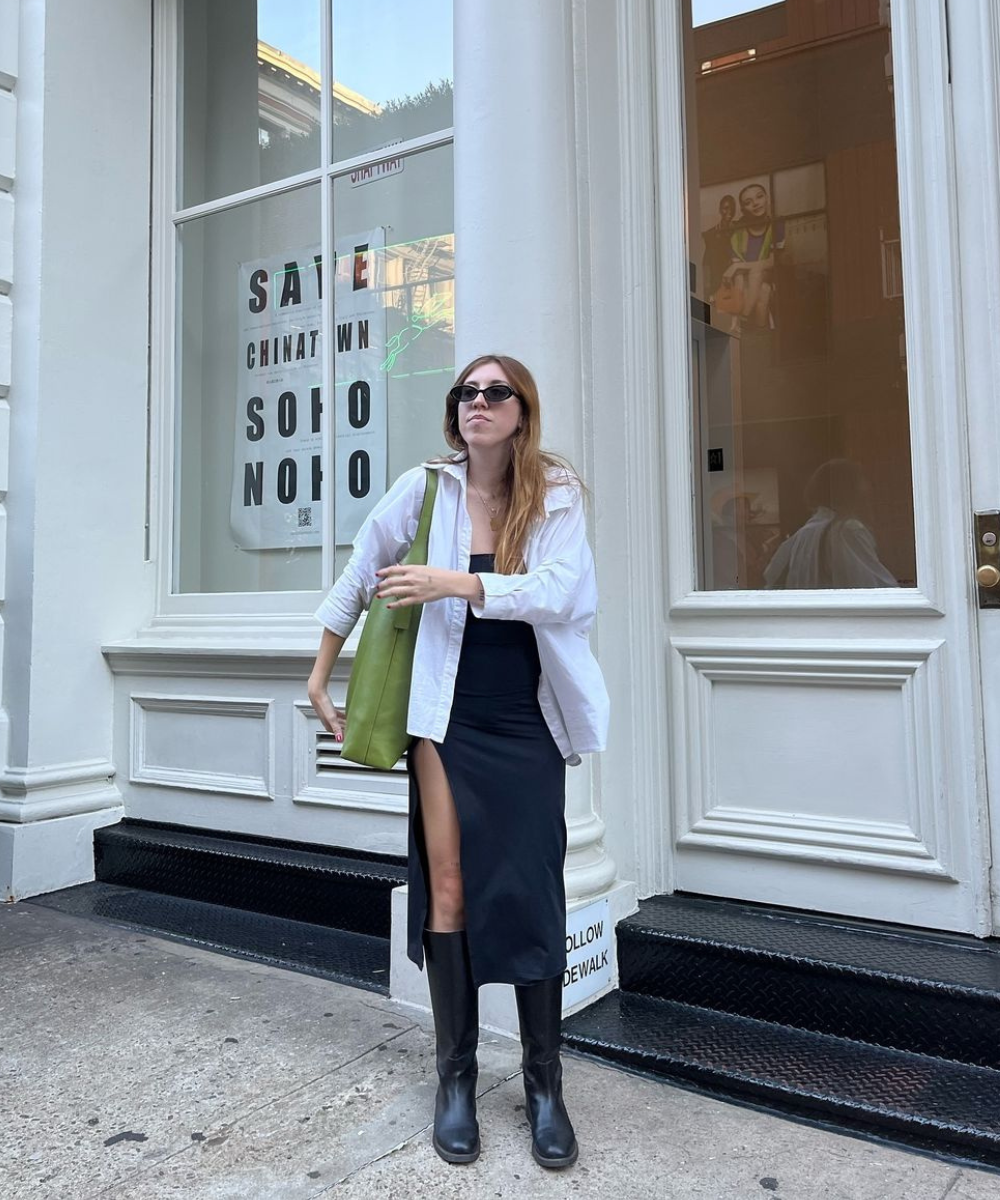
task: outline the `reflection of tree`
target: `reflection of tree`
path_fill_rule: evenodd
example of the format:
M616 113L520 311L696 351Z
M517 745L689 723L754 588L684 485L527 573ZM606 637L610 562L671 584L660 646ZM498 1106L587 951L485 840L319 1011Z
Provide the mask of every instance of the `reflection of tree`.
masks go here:
M261 178L269 180L287 178L320 164L319 147L320 137L318 123L306 133L298 133L287 130L276 131L261 129L260 146Z
M400 140L406 140L435 130L448 128L453 123L453 89L451 81L441 80L437 83L430 82L417 94L387 101L375 113L343 106L335 110L335 155L338 159L353 157L373 148Z
M321 164L320 117L321 80L318 72L259 40L257 45L259 128L261 179L273 180L296 174ZM418 93L376 103L335 79L332 90L335 159L346 159L453 124L453 87L450 80L429 83Z

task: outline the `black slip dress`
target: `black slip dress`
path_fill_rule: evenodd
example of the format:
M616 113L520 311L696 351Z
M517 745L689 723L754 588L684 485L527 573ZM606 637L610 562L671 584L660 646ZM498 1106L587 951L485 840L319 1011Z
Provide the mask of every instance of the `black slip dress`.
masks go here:
M449 725L442 743L434 743L450 783L460 827L461 862L469 953L476 986L491 982L527 984L562 974L566 964L566 909L563 870L566 848L565 801L565 763L540 710L538 699L540 664L533 626L522 621L479 619L468 610ZM416 776L409 765L408 957L423 966L423 933L428 915L427 868ZM471 572L493 571L493 555L471 555Z

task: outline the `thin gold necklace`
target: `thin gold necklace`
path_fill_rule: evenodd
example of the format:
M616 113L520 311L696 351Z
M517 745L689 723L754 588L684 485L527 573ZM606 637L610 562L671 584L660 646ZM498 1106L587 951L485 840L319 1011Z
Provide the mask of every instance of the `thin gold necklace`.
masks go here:
M488 515L490 522L490 527L493 532L497 532L501 526L497 516L504 505L500 504L494 507L488 504L477 485L470 480L475 491Z

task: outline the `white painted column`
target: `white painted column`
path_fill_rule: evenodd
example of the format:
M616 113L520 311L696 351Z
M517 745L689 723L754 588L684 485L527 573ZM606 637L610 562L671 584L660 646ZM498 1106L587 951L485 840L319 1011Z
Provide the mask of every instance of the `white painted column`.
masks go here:
M147 384L148 214L148 142L150 9L121 0L98 7L0 0L0 169L0 270L10 260L10 372L4 363L4 286L0 282L0 398L0 419L10 412L9 487L7 477L6 421L0 420L0 482L6 517L6 569L3 596L3 739L0 745L0 899L19 898L93 879L93 830L123 815L112 762L112 676L99 648L109 636L139 625L149 609L148 566L143 561ZM8 256L2 188L16 168L16 220ZM114 153L95 149L94 129Z
M461 0L455 4L455 115L456 367L483 353L505 353L524 361L535 375L540 391L545 445L583 468L586 460L588 416L581 351L581 266L579 240L577 134L574 65L573 3L567 0ZM604 825L592 806L592 767L589 760L567 772L568 851L565 876L569 910L609 896L612 923L634 907L634 887L616 880L616 866L602 845ZM483 1023L502 1029L513 1029L509 988L494 996L488 987L483 996ZM397 952L398 939L394 939L393 994L416 1001L419 978Z
M456 366L484 352L508 353L524 361L536 376L541 398L545 444L583 467L586 420L581 353L581 303L572 3L567 0L461 0L455 14ZM589 764L568 770L567 807L569 842L566 876L569 903L606 891L615 880L615 865L599 844L604 826L592 808Z

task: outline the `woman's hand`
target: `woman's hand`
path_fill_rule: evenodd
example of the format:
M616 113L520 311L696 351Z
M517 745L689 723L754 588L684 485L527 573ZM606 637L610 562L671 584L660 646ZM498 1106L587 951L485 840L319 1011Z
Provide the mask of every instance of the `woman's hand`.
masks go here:
M307 687L307 694L317 716L326 730L334 735L338 742L343 742L345 726L345 713L335 708L328 695L328 684L332 671L345 642L345 638L328 629L324 629L318 653L309 677Z
M399 564L380 569L376 573L379 581L376 593L377 598L386 601L389 609L426 603L453 596L472 601L479 596L479 586L477 576L468 573L422 565L409 565Z
M346 715L344 710L337 709L331 701L326 687L314 687L311 680L308 692L310 701L317 716L326 730L333 734L338 743L343 741L346 724Z

